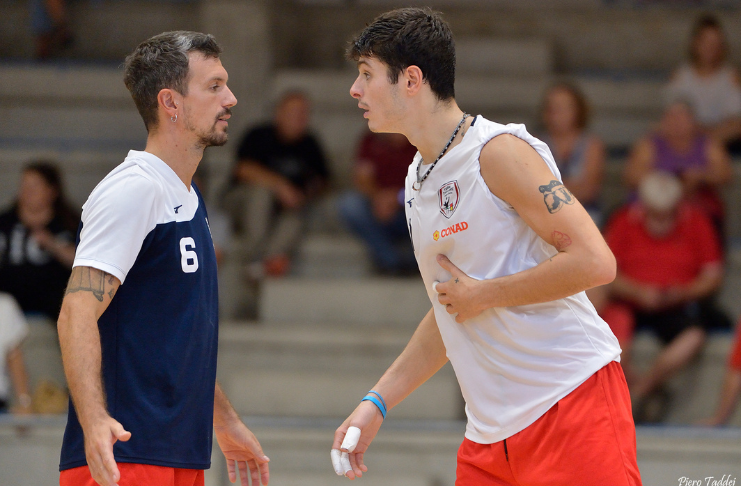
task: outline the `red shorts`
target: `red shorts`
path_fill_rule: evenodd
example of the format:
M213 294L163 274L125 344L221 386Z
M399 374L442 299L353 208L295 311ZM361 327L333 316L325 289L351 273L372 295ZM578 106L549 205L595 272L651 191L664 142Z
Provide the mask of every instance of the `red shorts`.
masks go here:
M561 400L530 426L505 440L492 444L477 444L465 438L459 449L456 486L594 486L637 486L642 485L636 459L636 438L628 389L620 364L612 361L593 375L575 390Z
M204 486L204 470L184 469L141 464L125 463L117 463L121 477L117 486ZM84 466L66 470L60 472L60 486L99 486L91 477L88 466Z

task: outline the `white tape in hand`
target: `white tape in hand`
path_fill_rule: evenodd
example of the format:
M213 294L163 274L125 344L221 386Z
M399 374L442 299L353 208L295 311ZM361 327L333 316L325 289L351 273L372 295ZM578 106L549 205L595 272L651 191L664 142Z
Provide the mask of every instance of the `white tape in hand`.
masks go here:
M346 433L345 437L341 446L341 448L351 452L355 450L361 434L361 430L357 427L351 425Z
M337 475L344 476L353 469L349 460L349 456L348 452L343 452L337 449L331 449L331 458L334 469ZM341 448L353 452L355 449L359 440L361 433L360 429L354 426L349 428L342 443Z
M436 291L434 292L439 293L437 289L437 285L441 282L437 281L434 281L432 285L433 291Z
M343 474L341 470L341 464L340 460L341 452L339 449L331 449L331 458L332 464L336 474L341 476Z
M337 449L331 449L331 458L334 470L338 476L345 476L347 472L352 470L349 459L349 454L346 452L342 452Z

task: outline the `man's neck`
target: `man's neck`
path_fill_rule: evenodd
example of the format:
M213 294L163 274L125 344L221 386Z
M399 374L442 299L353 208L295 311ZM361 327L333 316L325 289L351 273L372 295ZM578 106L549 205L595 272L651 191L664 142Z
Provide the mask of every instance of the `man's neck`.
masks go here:
M149 134L145 151L156 156L165 162L177 175L189 190L193 176L203 156L204 149L196 146L191 140L183 140L177 133L169 132L161 132L157 131Z
M435 103L425 109L418 110L414 115L405 134L410 142L417 148L426 164L434 162L448 142L463 117L463 113L454 100L445 103L435 100ZM460 131L449 147L448 151L460 142L462 135Z

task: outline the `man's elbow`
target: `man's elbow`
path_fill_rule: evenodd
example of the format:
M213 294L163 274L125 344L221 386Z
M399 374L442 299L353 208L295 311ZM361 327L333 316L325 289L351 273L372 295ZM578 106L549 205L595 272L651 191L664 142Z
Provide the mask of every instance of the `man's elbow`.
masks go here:
M590 270L590 287L595 287L605 285L611 283L615 279L617 271L616 259L610 250L606 251L594 256L591 265L589 265Z

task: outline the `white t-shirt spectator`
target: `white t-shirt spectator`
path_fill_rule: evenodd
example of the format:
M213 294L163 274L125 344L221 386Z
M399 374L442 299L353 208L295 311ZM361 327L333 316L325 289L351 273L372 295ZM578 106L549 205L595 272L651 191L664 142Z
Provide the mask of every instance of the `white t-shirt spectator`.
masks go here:
M666 95L669 100L681 99L689 102L695 112L695 116L699 123L706 126L716 125L728 119L741 116L741 87L738 83L735 72L732 67L728 65L724 66L714 75L707 77L700 77L690 64L684 64L678 70L666 90Z

